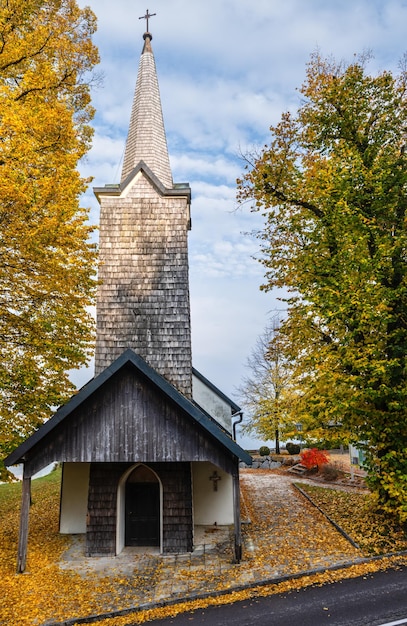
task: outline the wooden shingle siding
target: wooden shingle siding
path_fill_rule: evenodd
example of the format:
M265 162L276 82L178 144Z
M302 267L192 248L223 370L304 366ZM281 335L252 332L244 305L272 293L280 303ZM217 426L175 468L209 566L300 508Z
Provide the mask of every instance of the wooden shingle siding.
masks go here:
M150 38L146 36L139 64L136 87L133 102L128 136L126 143L121 180L124 181L142 158L156 174L164 185L172 187L172 178L162 111L160 94L155 62Z
M188 185L173 186L155 63L149 35L146 39L140 61L120 184L94 190L101 205L100 219L99 254L100 261L97 300L97 331L95 361L95 375L104 370L128 348L132 349L188 398L192 398L192 369L187 236L190 225L190 191Z
M125 197L101 196L100 233L99 252L100 262L99 275L100 281L97 298L97 334L95 360L95 374L100 373L122 354L126 348L131 348L181 392L189 398L192 394L192 368L187 236L189 223L189 202L187 197L175 197L161 196L141 171Z
M39 446L35 446L27 455L26 464L27 475L31 475L53 461L124 463L129 462L175 462L210 461L231 474L235 469L236 459L225 455L224 449L185 414L172 404L170 399L157 393L149 381L136 377L131 366L122 369L96 394L87 399L65 420L61 422Z
M162 482L163 488L163 552L167 553L188 552L192 551L193 547L193 523L192 500L192 484L191 467L189 463L169 463L165 464L152 464L151 468L155 470Z
M126 465L114 464L92 464L90 470L88 504L87 528L86 537L86 556L111 556L115 555L116 549L116 525L117 503L117 488L120 477L126 468Z
M193 548L192 480L191 473L191 467L189 463L152 463L147 465L156 473L162 484L162 506L163 510L162 521L163 553L191 552ZM96 463L91 465L89 489L86 543L86 556L111 556L115 554L116 544L117 491L120 478L131 464L103 464Z

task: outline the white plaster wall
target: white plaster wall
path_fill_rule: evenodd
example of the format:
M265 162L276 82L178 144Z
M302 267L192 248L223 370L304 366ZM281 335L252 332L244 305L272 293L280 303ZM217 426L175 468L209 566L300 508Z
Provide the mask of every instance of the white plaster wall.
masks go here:
M194 375L192 377L192 394L194 401L221 424L226 429L230 432L232 432L232 426L231 409L230 405L221 398L199 378Z
M234 523L233 494L233 483L232 476L223 471L216 466L208 462L192 462L193 495L194 517L194 524L199 525L228 525ZM215 470L221 478L217 483L218 490L214 492L213 482L209 479Z
M63 476L61 493L60 533L69 534L86 533L86 521L88 498L88 494L90 467L90 463L69 463L65 462L63 469Z

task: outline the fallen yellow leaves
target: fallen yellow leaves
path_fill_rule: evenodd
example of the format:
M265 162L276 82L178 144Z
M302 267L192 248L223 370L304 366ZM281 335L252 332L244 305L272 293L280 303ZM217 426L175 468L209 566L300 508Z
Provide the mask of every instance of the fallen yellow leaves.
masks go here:
M257 597L263 597L278 594L286 593L314 585L330 584L343 579L350 579L407 564L407 556L396 556L354 565L346 568L305 576L274 584L254 587L240 591L236 591L226 595L184 602L170 606L156 608L135 613L130 615L93 622L94 626L128 626L132 624L140 624L150 621L175 616L181 613L193 611L208 607L228 604Z
M251 519L251 524L243 527L244 538L254 541L255 549L245 557L252 562L252 568L256 570L269 571L269 577L294 574L299 572L353 560L361 556L360 552L356 549L330 525L321 513L292 488L291 479L284 476L274 475L267 471L255 470L255 473L243 473L241 479L242 498L245 509L243 515Z
M303 483L298 484L326 514L335 522L358 544L365 555L377 555L407 550L407 535L400 526L386 514L378 512L374 507L372 496L368 493L354 492L323 488Z
M84 578L74 572L61 570L58 565L59 559L70 543L70 538L59 534L58 527L60 480L59 470L44 479L33 481L33 503L30 514L30 525L27 573L22 575L16 574L16 557L21 485L0 485L0 516L1 520L0 563L2 570L2 601L0 605L0 624L26 626L42 623L51 618L56 621L75 616L90 615L121 606L123 599L123 587L118 576L102 578L90 573ZM128 606L128 596L123 600Z
M20 485L0 485L0 564L2 568L2 602L0 606L0 624L24 626L40 625L50 620L58 621L122 610L148 603L180 599L177 604L142 611L97 622L101 626L126 626L212 605L229 603L255 596L286 592L306 586L362 575L405 562L407 558L393 559L386 558L336 571L324 571L328 567L359 559L362 555L328 523L324 516L292 488L290 479L269 471L247 470L241 476L243 520L251 522L243 524L244 558L240 565L233 564L230 546L223 546L223 552L165 557L150 555L147 560L131 561L131 574L120 571L114 558L111 568L101 573L87 564L81 573L60 567L61 556L71 544L71 539L58 534L60 472L55 472L44 479L33 481L33 505L31 510L27 575L15 575ZM259 581L298 575L283 583L259 585ZM193 595L210 592L212 597L192 600ZM361 507L349 499L349 510L361 511ZM321 569L320 574L305 576L300 572ZM239 592L230 589L238 585L252 587ZM183 599L192 596L188 602Z

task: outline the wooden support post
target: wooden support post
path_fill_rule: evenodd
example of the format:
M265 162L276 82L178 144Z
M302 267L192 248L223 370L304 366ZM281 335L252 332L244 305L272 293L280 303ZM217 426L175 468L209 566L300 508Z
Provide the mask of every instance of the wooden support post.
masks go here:
M22 484L22 494L20 520L18 550L17 567L17 573L21 573L25 571L26 564L28 536L29 520L29 512L31 501L31 477L24 476Z
M234 516L234 532L235 540L234 551L235 563L240 563L242 556L242 541L241 528L240 505L240 493L239 474L238 469L233 475L233 494Z

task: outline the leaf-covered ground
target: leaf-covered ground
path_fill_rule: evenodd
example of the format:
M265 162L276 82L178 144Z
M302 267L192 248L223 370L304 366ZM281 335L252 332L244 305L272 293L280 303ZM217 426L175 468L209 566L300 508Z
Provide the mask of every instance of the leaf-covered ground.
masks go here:
M366 564L357 564L345 570L323 572L278 584L256 587L259 579L291 574L357 559L362 554L349 544L304 497L292 488L290 480L267 471L251 470L242 473L243 517L251 522L243 525L245 556L241 565L233 565L227 552L217 561L211 556L187 559L171 571L158 559L151 572L134 571L133 576L125 576L113 566L108 575L89 569L85 574L59 568L61 556L70 544L70 538L58 534L60 472L55 472L46 478L33 481L33 504L30 515L30 530L27 574L15 574L18 523L21 491L21 485L0 485L0 563L2 571L2 601L0 605L0 624L10 626L41 625L52 620L56 622L73 617L100 614L105 611L133 606L156 599L161 586L171 578L172 588L192 592L213 591L213 598L183 601L172 607L163 607L98 622L102 626L125 626L213 604L226 603L258 595L267 595L301 587L363 574L399 563L404 559L385 559ZM364 494L356 494L352 504L348 497L342 508L355 514L363 510ZM219 596L218 591L226 592L236 584L251 583L252 588ZM386 546L392 551L401 549L400 536L392 535ZM384 550L378 528L376 533L370 533L377 546L376 552ZM326 508L339 496L326 490ZM388 528L380 526L386 535Z
M386 515L375 510L371 494L343 490L329 489L300 482L299 485L323 511L347 533L360 547L364 555L378 555L407 550L407 535L397 524Z
M2 598L0 604L0 624L10 626L28 626L39 625L51 618L57 620L78 615L88 615L100 612L104 608L100 603L102 596L107 597L106 607L111 602L120 587L114 575L110 580L88 576L85 582L78 574L61 570L58 565L59 559L70 543L69 538L58 533L58 525L60 484L61 473L57 471L44 478L32 481L32 506L30 512L29 549L26 574L16 574L16 561L21 488L20 484L0 485L0 557Z

